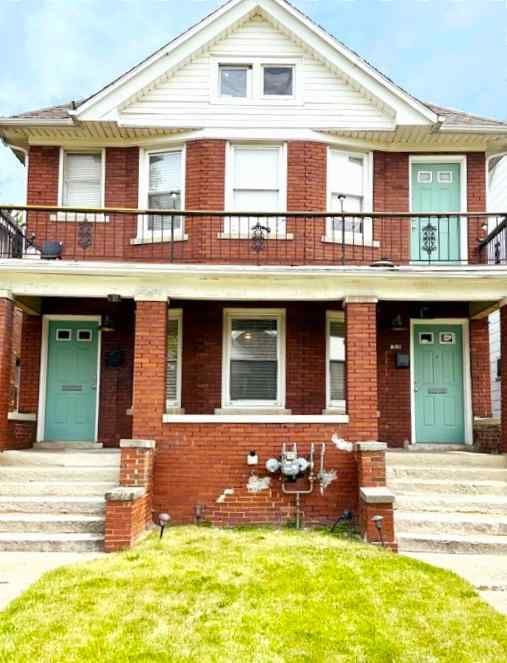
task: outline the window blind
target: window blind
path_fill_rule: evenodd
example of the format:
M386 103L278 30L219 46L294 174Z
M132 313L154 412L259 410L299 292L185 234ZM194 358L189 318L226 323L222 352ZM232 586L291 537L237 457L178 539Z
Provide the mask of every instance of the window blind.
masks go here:
M169 319L168 324L167 361L166 374L166 398L168 402L176 403L178 398L178 390L177 386L178 376L178 355L179 343L180 323L180 319Z
M63 205L71 207L100 207L102 203L102 159L101 154L87 154L65 153L64 157L63 174Z
M329 382L330 392L329 397L331 402L344 401L346 397L345 392L345 322L332 319L329 323Z
M276 401L278 393L278 340L279 334L277 320L271 319L232 319L231 324L230 353L230 401Z
M182 181L182 151L171 151L159 153L149 154L149 161L148 207L152 209L181 209L182 203L181 197ZM171 230L172 223L175 231L181 229L181 216L149 215L148 220L148 230L153 231Z

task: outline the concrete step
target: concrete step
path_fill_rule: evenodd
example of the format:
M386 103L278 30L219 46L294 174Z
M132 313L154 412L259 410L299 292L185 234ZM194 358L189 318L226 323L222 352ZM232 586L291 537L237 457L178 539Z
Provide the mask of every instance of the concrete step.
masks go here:
M460 480L503 481L507 482L507 468L492 467L458 466L449 465L441 467L434 465L410 466L395 466L389 465L386 470L387 480L394 479L427 479L444 480L448 479L457 481ZM0 478L1 476L1 467L0 469Z
M109 467L119 467L120 461L120 450L108 449L90 451L64 450L59 451L53 450L31 450L8 450L0 453L0 466L5 465L9 466L13 465L18 466L53 466L72 467L76 466L108 468Z
M420 513L412 512L396 511L395 516L396 532L401 533L408 532L444 534L448 535L452 533L467 535L472 534L502 536L507 536L507 516L496 515L449 513L432 512L428 511Z
M59 514L64 515L69 514L92 515L102 515L105 511L105 501L103 496L0 496L0 514L11 514L15 513L20 514Z
M507 496L507 481L464 480L430 479L397 479L390 478L387 482L389 486L396 496L417 493L423 494L432 493L438 493L460 495L498 495Z
M438 453L397 451L389 451L386 455L386 464L388 468L395 467L407 467L430 466L436 467L451 466L466 467L470 466L477 467L507 468L507 455L502 455L484 454L468 451L458 451L442 453Z
M0 532L11 533L23 532L42 533L48 534L53 533L83 533L104 534L105 521L104 516L96 515L85 515L79 514L73 515L69 515L38 513L33 514L15 513L5 513L0 515Z
M24 465L22 466L0 465L0 483L14 481L22 483L36 481L73 481L77 482L88 481L105 481L118 482L119 476L119 467L72 467L50 466Z
M397 534L398 545L400 552L434 552L457 553L492 554L503 554L507 553L507 536L475 535L462 535L453 533L449 534L435 534L416 532L403 532Z
M22 484L18 481L2 481L0 484L0 495L7 496L36 496L40 497L45 496L61 496L65 498L69 496L104 496L106 492L117 485L117 482L105 481L30 481Z
M476 495L452 495L440 493L431 493L419 494L416 493L412 494L396 494L395 511L412 512L469 513L472 514L481 514L485 516L492 515L502 515L507 516L507 496L474 494Z
M33 533L0 533L0 551L19 552L23 551L40 552L86 552L99 551L103 550L104 541L104 537L98 534L80 533L66 533L62 534L52 533L48 534L31 532Z

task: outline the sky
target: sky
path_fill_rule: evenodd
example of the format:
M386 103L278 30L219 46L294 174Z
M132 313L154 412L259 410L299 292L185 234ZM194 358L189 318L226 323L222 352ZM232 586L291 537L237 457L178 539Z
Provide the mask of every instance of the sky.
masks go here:
M419 99L507 121L507 0L293 0L293 4ZM0 0L0 117L86 97L128 69L221 4L215 0ZM23 168L7 148L0 145L0 202L22 204L25 200L25 177Z

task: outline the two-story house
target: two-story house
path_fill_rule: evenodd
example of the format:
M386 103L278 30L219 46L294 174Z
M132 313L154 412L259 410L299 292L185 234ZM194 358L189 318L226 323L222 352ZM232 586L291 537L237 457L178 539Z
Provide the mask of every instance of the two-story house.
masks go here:
M156 440L152 510L169 512L176 523L203 520L215 523L282 522L293 517L293 501L263 466L268 457L278 457L283 444L296 442L302 454L313 443L326 442L327 482L305 497L303 511L307 523L332 522L344 511L357 509L356 459L331 437L351 442L383 442L398 449L409 445L473 445L477 421L491 416L488 315L505 301L507 286L504 245L507 236L501 210L486 211L487 158L507 150L507 123L423 103L408 93L284 0L232 0L87 99L0 119L0 136L25 159L28 204L3 208L6 215L22 212L24 226L0 245L0 445L5 449L29 447L34 443L89 442L117 448L120 438ZM24 310L18 410L9 413L7 395L14 306ZM502 343L507 337L507 309L502 309ZM500 435L507 453L507 415Z

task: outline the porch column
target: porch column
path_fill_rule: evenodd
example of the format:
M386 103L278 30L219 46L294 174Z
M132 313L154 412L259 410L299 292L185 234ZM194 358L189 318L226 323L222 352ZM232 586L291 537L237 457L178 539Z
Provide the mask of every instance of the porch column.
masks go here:
M135 335L133 389L133 438L159 440L162 428L162 417L165 411L166 363L168 300L158 301L136 300L135 325Z
M377 321L376 317L377 299L369 297L348 297L345 301L346 345L346 384L347 412L349 416L349 426L351 441L378 440L378 389L377 366Z
M20 370L19 397L19 403L18 408L20 413L28 413L32 414L37 413L38 407L42 334L42 317L23 313L21 337Z
M11 391L11 379L13 340L14 303L12 295L9 291L0 291L0 449L8 448L11 442L10 428L8 419Z
M503 453L507 453L507 298L501 301L500 316L500 337L501 359L501 442L500 447Z
M491 417L491 393L490 370L489 337L489 321L487 316L479 319L472 319L470 322L470 357L472 389L472 408L474 417L486 418Z

